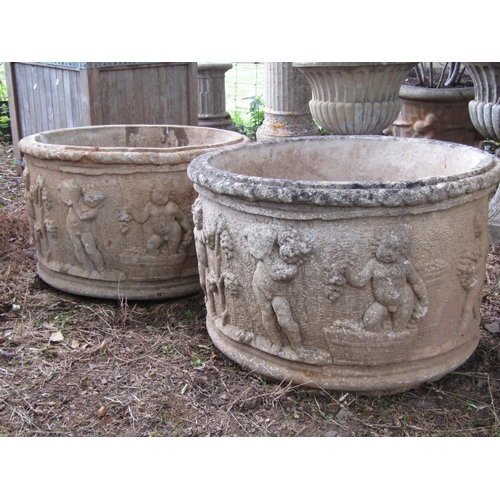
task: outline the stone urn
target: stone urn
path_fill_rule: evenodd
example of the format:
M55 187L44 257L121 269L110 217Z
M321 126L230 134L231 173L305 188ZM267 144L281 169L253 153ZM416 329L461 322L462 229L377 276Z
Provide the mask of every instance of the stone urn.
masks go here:
M384 134L401 137L426 138L453 142L472 146L479 145L482 139L473 124L469 115L469 103L474 97L474 87L458 88L427 88L402 84L400 94L403 103L400 114L391 126L384 130Z
M353 134L379 134L395 120L401 108L401 102L399 98L399 90L406 76L416 63L355 63L315 62L309 63L299 62L292 65L304 73L312 88L313 97L310 103L310 108L313 118L324 128L334 134L344 135Z
M464 64L467 68L473 80L475 93L473 99L469 103L469 110L471 119L475 127L484 137L500 143L500 62L486 63L469 62Z
M247 369L273 379L327 389L368 393L388 393L406 390L437 379L461 365L473 352L479 340L479 310L489 242L487 228L488 196L500 179L500 160L476 148L438 141L377 136L326 136L254 143L200 156L191 163L187 172L199 195L193 207L199 274L207 305L207 329L214 343L223 353Z
M199 288L198 268L193 238L191 207L196 195L186 173L189 162L202 153L247 141L245 137L234 132L199 127L147 125L111 125L56 130L25 137L19 144L27 165L24 174L27 210L38 257L37 273L47 283L65 292L101 298L158 299L178 297L197 292Z
M473 80L475 93L474 99L469 102L469 109L470 117L474 126L483 136L496 142L500 142L500 63L496 62L469 62L463 63L467 68ZM490 234L495 244L500 243L500 190L497 190L496 194L490 202L490 209L489 216L490 218L489 227ZM500 155L500 149L497 149L496 154Z

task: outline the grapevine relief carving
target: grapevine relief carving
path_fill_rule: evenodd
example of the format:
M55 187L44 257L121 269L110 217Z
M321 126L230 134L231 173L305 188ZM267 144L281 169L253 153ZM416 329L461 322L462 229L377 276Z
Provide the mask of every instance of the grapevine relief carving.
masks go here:
M35 243L38 255L49 260L53 258L50 245L51 241L50 235L48 229L53 221L48 218L52 203L46 188L45 189L43 178L38 174L35 184L31 187L29 171L26 169L24 176L28 215L30 219L30 228L32 237Z
M457 268L457 275L463 288L466 292L460 324L460 334L463 336L473 320L479 321L482 286L480 279L484 274L489 243L489 238L486 221L487 219L484 214L479 213L474 217L473 224L473 244L470 249L464 251L459 260Z

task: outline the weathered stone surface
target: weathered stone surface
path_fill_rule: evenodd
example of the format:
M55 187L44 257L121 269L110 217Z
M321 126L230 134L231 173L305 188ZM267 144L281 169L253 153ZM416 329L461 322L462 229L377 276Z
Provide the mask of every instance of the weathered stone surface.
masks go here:
M316 135L320 133L313 121L309 106L309 102L311 98L311 88L304 75L289 62L265 62L266 83L265 90L265 117L263 123L257 131L256 137L258 141L273 139Z
M75 294L106 298L153 299L183 296L200 290L193 236L193 227L190 208L195 198L193 187L186 175L187 164L198 155L221 147L248 141L242 135L233 132L197 127L141 125L137 126L103 126L66 129L41 133L22 139L19 145L27 163L25 171L26 200L33 238L36 244L39 276L53 287Z
M242 366L272 378L337 390L382 393L408 389L440 377L463 363L476 347L479 335L479 306L489 241L487 231L488 196L500 179L500 160L475 148L430 140L367 136L332 136L316 138L300 138L250 144L200 156L189 165L188 173L199 196L193 208L196 224L194 235L199 258L201 283L206 295L208 332L219 349Z
M319 124L332 133L341 135L358 134L379 134L395 120L401 108L401 101L399 97L399 91L404 78L416 63L376 63L301 62L292 64L304 73L312 88L313 97L310 103L310 109L313 117Z
M391 126L384 130L384 134L402 137L409 137L434 139L458 143L472 146L480 143L482 139L473 124L469 115L469 103L474 97L474 88L448 88L432 89L407 85L402 85L399 94L403 102L400 114Z

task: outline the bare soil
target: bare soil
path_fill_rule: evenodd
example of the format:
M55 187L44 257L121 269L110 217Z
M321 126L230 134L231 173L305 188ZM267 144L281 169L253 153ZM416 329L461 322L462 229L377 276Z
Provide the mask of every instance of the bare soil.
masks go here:
M481 339L475 354L457 370L438 381L404 393L390 396L367 396L306 388L287 383L276 383L243 370L213 347L205 327L205 305L201 294L180 300L155 302L124 302L78 297L53 289L37 277L34 245L30 238L22 182L13 165L13 150L4 144L0 149L0 324L0 436L499 436L500 386L500 247L491 247L482 306Z

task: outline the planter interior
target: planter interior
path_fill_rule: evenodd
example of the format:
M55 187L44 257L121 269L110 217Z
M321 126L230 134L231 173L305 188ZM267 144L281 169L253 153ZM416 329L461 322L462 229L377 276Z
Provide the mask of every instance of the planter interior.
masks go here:
M106 298L155 299L178 297L199 291L196 256L192 235L191 205L195 197L192 185L186 175L187 164L198 155L214 149L246 141L242 135L232 132L198 127L140 125L86 127L45 132L21 139L20 146L27 163L25 172L26 198L30 224L38 255L38 273L43 280L56 288L75 294Z
M369 393L386 393L408 389L438 378L462 364L475 349L479 336L479 306L488 245L487 222L488 196L498 183L500 167L491 155L470 147L436 141L381 137L335 136L246 145L199 157L190 164L188 172L199 195L194 207L195 236L200 272L200 281L207 300L207 326L210 336L221 351L246 368L275 379L324 388Z

